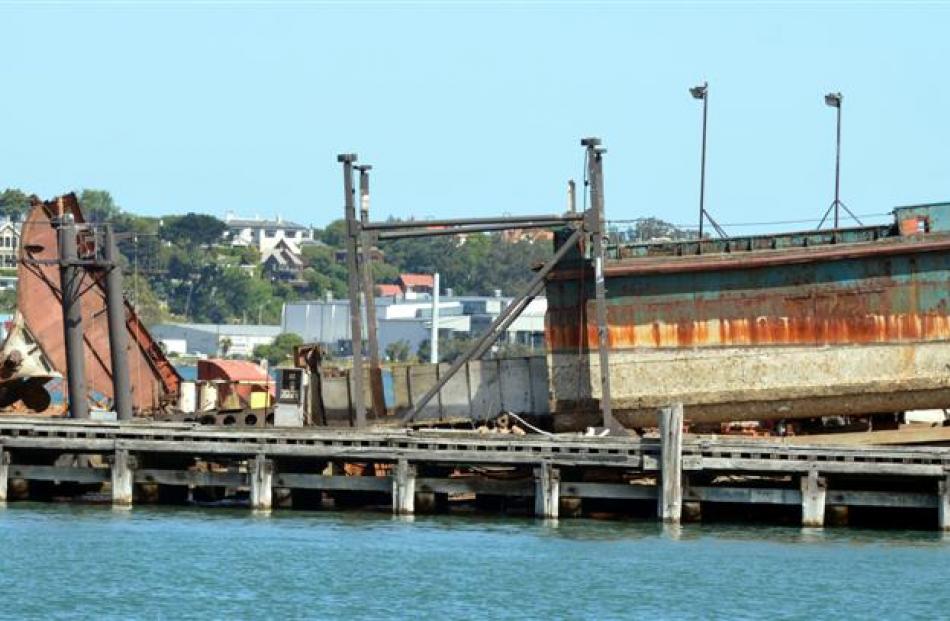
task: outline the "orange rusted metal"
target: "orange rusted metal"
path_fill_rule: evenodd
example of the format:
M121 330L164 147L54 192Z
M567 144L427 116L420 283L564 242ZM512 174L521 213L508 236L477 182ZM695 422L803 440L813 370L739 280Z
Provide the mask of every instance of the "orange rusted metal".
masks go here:
M66 366L59 268L57 262L59 255L57 233L52 220L71 213L80 227L85 221L75 195L69 194L48 202L42 202L34 197L32 209L22 225L17 302L24 329L36 343L55 371L64 376L69 372ZM126 309L128 331L130 336L129 367L133 394L132 405L138 415L147 415L168 406L177 399L181 378L142 323L132 307L127 302ZM112 376L105 302L104 275L91 269L85 273L81 296L87 384L92 397L98 401L112 398ZM80 255L91 253L93 239L90 230L80 244Z
M945 365L950 356L950 203L899 208L891 225L718 240L615 245L605 269L612 408L620 421L634 425L651 424L658 406L683 402L688 420L702 423L817 416L878 414L927 407L950 407L950 384ZM548 279L546 330L556 411L569 417L595 410L599 396L597 350L598 332L594 311L593 274L589 261L577 256Z

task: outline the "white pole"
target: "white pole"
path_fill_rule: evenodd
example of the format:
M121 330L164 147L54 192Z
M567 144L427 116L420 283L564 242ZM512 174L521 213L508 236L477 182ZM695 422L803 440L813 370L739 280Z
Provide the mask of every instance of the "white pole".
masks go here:
M440 281L439 273L433 273L432 310L430 344L430 363L435 364L439 362L438 341L439 305L439 295Z

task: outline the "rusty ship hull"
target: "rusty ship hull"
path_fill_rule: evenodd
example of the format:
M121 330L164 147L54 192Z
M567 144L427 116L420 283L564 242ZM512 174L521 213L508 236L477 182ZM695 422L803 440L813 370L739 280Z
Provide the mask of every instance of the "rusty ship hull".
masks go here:
M950 203L896 209L893 225L733 239L622 245L611 247L612 259L605 265L612 409L622 424L635 427L654 425L657 407L682 401L687 419L694 423L801 418L834 415L860 416L950 406ZM600 390L592 269L582 260L558 270L546 284L549 307L546 323L552 390L559 428L573 428L596 421Z

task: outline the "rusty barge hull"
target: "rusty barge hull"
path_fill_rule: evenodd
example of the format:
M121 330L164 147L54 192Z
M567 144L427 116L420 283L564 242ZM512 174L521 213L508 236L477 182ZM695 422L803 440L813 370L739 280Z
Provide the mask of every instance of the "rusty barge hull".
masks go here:
M695 423L889 413L913 409L950 407L950 203L896 209L894 225L725 240L639 244L612 247L613 259L605 266L612 402L615 415L628 427L654 424L656 407L676 402L685 404L687 419ZM555 407L561 428L575 427L595 420L600 391L592 270L582 259L557 271L546 285L549 305L546 327Z

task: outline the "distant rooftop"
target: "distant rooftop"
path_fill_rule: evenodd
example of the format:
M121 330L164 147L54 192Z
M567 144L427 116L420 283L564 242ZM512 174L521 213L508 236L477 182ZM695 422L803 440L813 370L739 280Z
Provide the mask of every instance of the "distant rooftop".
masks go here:
M420 274L404 273L399 275L399 280L407 287L411 286L432 288L434 284L434 279L432 274Z
M240 218L231 213L227 213L224 221L229 228L279 228L295 230L305 230L309 228L295 222L283 219L279 216L275 220L258 218Z

